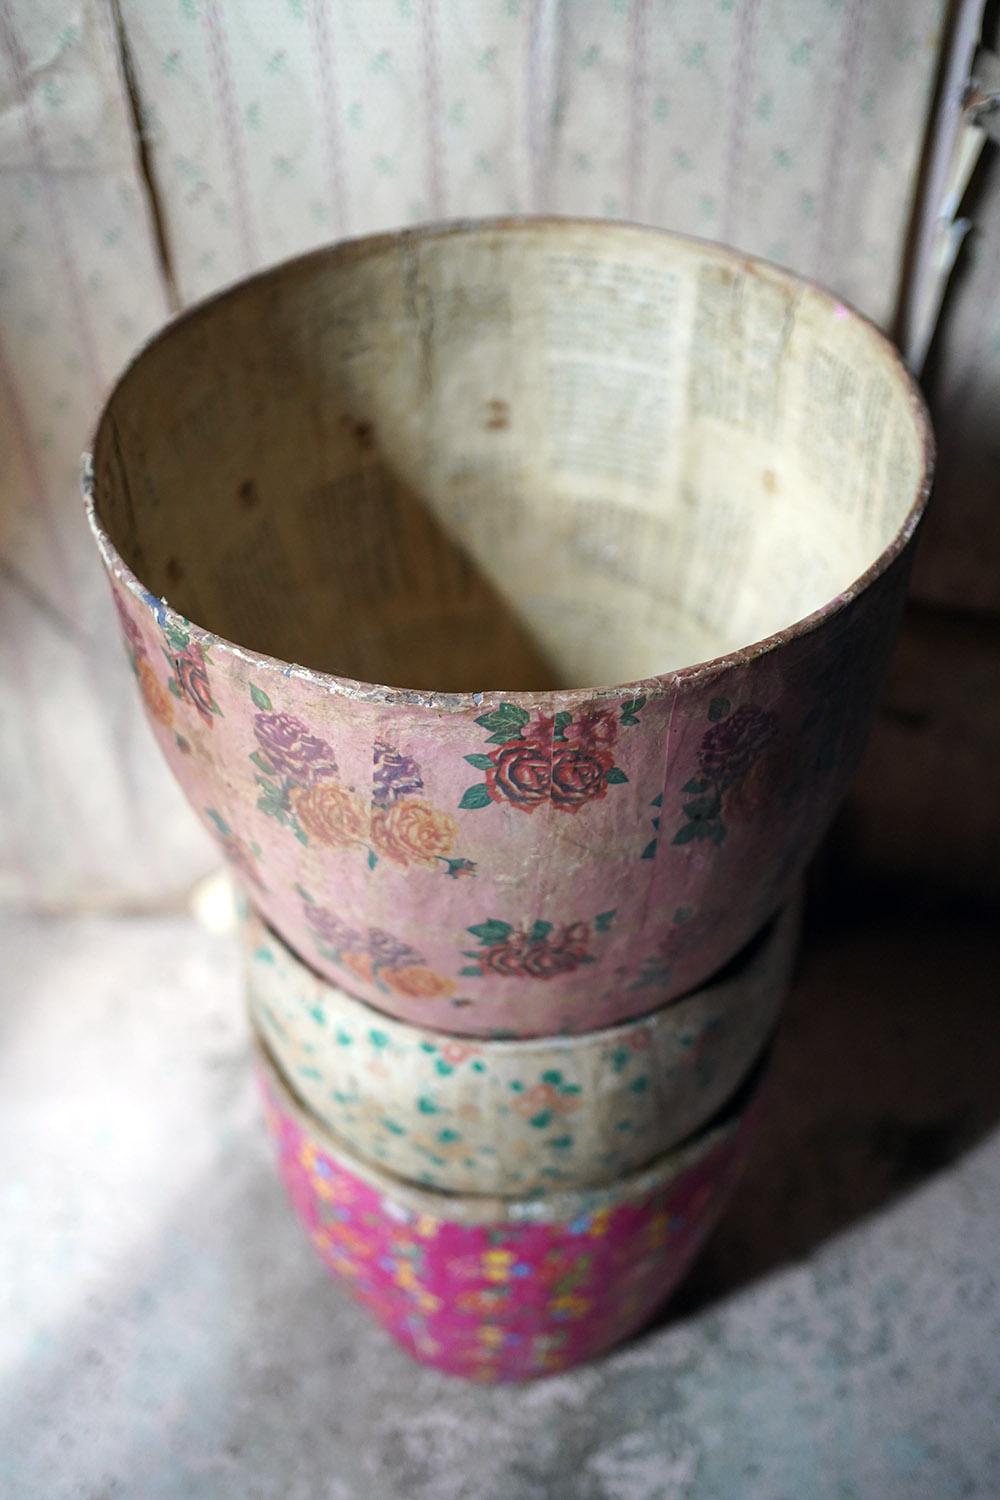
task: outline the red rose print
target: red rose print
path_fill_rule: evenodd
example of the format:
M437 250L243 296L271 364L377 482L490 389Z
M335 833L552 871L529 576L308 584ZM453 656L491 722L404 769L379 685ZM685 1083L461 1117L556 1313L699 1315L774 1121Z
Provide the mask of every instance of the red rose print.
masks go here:
M614 758L608 750L578 748L574 746L561 747L557 745L552 759L550 796L554 806L574 813L585 804L605 797L607 789L607 774L614 766Z
M639 697L622 706L620 712L606 708L584 708L575 719L569 710L530 718L528 711L508 701L478 717L475 722L490 732L487 743L497 747L487 752L466 754L465 760L485 773L485 780L467 788L458 803L462 810L474 810L505 801L527 813L546 802L559 811L575 813L586 804L604 797L608 786L628 782L628 775L616 765L613 749L622 724L634 725L646 699Z
M515 935L507 944L495 946L481 955L482 972L489 972L505 977L517 977L547 979L571 972L579 966L586 956L586 950L570 948L546 941L529 943L525 933Z
M777 733L776 715L755 705L742 705L731 711L728 699L719 696L709 705L708 716L712 722L702 737L698 753L699 774L683 784L682 794L689 799L683 803L681 811L685 820L675 834L671 843L681 845L705 839L719 847L727 837L726 815L732 800L731 793L748 775Z
M714 779L722 790L743 777L776 732L775 715L752 705L742 705L720 721L712 725L703 735L698 758L702 771Z
M467 929L484 944L480 949L467 951L466 956L475 960L475 966L461 970L465 976L492 974L507 978L548 979L571 972L580 966L594 961L589 949L592 929L599 933L607 931L615 912L609 911L598 915L593 922L577 922L555 930L550 923L539 920L530 927L516 929L507 923L492 919Z
M172 654L170 659L178 686L183 696L189 700L209 726L213 723L214 706L207 672L201 652L197 647L189 644L182 652Z
M532 944L525 950L521 959L521 971L526 977L546 979L576 970L585 956L585 950L579 950L562 946L556 946L545 943Z
M564 737L567 742L587 747L607 747L616 743L618 735L618 723L613 710L591 710L583 713L577 721L567 724L564 731Z
M519 934L502 944L498 944L480 953L481 973L489 972L505 977L517 977L523 975L524 935Z
M486 786L490 797L494 802L509 801L529 813L549 799L551 779L552 759L549 747L530 741L518 740L499 747L490 757L493 766L486 772Z

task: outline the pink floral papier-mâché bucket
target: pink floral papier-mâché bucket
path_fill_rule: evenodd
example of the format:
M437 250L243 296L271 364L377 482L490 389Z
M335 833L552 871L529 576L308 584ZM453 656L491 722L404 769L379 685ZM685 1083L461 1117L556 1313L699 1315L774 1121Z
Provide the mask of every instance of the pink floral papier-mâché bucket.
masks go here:
M385 1016L313 972L246 906L241 932L250 1014L277 1066L306 1107L358 1158L402 1178L442 1191L509 1196L604 1185L648 1164L704 1126L750 1073L767 1044L788 987L799 927L799 903L794 901L715 978L670 1006L604 1030L569 1036L499 1041L451 1036Z
M259 1047L259 1071L269 1125L278 1147L280 1171L293 1206L324 1262L414 1359L449 1373L484 1382L523 1380L567 1369L600 1354L641 1328L674 1290L722 1212L744 1160L757 1111L758 1085L747 1086L737 1105L693 1141L606 1189L567 1191L529 1200L441 1194L413 1186L352 1156L292 1095L263 1046Z
M527 219L420 229L339 244L256 276L181 316L145 348L117 384L98 427L86 480L90 519L109 573L131 662L159 742L186 793L271 926L333 982L405 1021L478 1037L577 1033L613 1024L684 994L725 964L785 901L837 807L865 742L928 490L932 443L924 407L896 352L876 329L825 291L757 260L660 231L611 223Z

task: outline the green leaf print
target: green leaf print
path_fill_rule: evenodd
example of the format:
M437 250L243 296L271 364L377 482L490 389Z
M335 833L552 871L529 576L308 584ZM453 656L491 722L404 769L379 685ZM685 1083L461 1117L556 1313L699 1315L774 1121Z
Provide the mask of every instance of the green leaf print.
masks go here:
M511 924L495 919L490 919L482 923L468 928L469 932L487 946L491 946L506 941L513 931Z
M496 709L476 718L475 722L490 732L490 741L496 743L505 743L509 740L520 737L523 728L529 721L530 716L527 711L509 702L502 702Z
M231 831L229 826L226 822L216 810L211 808L206 808L205 813L222 835L228 837Z

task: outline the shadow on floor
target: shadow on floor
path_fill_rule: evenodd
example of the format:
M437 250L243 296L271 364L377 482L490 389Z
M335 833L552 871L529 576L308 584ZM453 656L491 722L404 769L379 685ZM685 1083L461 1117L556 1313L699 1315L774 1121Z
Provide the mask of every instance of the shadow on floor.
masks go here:
M965 1153L1000 1119L1000 1027L997 1023L1000 927L994 915L935 900L933 892L859 874L842 855L829 851L812 882L801 961L775 1048L763 1117L746 1173L719 1228L682 1289L655 1326L685 1318L789 1262L806 1256L826 1240L921 1183Z

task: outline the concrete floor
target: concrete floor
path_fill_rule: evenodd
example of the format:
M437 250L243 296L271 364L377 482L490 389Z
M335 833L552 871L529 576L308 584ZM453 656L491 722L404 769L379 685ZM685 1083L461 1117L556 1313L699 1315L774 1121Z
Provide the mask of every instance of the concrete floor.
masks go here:
M660 1326L598 1365L526 1388L470 1388L410 1365L326 1275L284 1205L256 1108L232 945L186 917L50 920L4 918L0 929L6 1000L0 1015L0 1381L0 1492L5 1500L497 1500L886 1500L1000 1496L1000 1301L996 1283L1000 1226L1000 1032L997 1023L999 935L973 923L925 917L903 921L858 899L853 915L814 928L775 1056L770 1105L749 1174L700 1266Z

